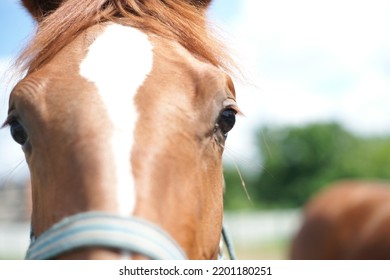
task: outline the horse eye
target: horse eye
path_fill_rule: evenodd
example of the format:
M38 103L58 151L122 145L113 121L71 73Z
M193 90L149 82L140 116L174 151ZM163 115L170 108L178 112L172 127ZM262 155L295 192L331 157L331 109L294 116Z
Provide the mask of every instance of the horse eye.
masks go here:
M10 132L12 137L18 144L23 145L26 143L28 137L26 132L23 126L16 120L14 120L9 123L10 127Z
M234 127L236 119L236 111L230 108L228 108L221 112L217 123L217 127L222 133L226 138L228 132Z

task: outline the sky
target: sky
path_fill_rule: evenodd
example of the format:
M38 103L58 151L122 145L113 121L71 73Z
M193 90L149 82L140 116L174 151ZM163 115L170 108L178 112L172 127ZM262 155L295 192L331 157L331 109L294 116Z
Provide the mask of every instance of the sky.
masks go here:
M268 125L278 126L289 125L303 125L319 121L337 121L353 132L365 136L389 134L390 128L390 1L375 0L371 1L332 0L324 1L298 0L293 1L285 0L236 0L230 10L225 6L225 11L230 16L218 15L217 9L222 5L222 1L216 3L214 12L217 19L231 35L229 39L243 67L242 71L247 75L248 81L237 84L238 103L246 117L239 120L230 144L235 149L241 149L238 153L249 159L253 158L253 150L244 147L253 147L253 128Z
M321 121L337 121L353 132L366 136L390 134L390 1L375 0L367 1L337 0L320 1L304 0L214 0L208 15L211 21L216 23L222 36L236 58L242 74L235 78L238 103L245 116L238 117L236 127L229 135L227 145L227 158L233 158L237 163L255 161L254 132L257 128L267 126L301 125ZM6 72L6 66L28 40L33 31L32 21L18 4L16 0L2 0L0 4L0 77ZM0 134L0 178L10 173L24 159L20 148L10 140L8 129L1 129ZM5 89L3 78L0 82L0 119L5 119L9 89ZM12 172L16 178L18 173L26 174L23 167Z

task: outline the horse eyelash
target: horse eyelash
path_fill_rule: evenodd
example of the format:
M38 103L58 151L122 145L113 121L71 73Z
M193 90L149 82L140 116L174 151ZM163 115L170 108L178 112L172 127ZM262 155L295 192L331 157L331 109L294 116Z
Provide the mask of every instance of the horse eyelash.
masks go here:
M5 121L0 128L4 128L8 126L13 122L17 120L17 117L14 115L10 114Z
M226 107L225 106L224 110L230 109L234 111L235 111L236 115L243 116L245 116L237 105L230 105Z

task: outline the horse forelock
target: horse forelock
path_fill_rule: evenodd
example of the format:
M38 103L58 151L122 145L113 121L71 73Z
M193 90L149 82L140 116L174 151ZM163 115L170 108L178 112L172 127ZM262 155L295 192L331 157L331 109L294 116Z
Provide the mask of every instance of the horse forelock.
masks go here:
M26 71L33 72L46 64L64 47L83 31L96 24L109 21L132 26L150 34L155 34L178 42L197 57L218 67L228 72L233 64L222 44L209 32L203 8L183 1L173 0L151 0L147 1L129 0L66 0L62 5L39 22L35 36L31 43L18 58L16 65L21 72Z

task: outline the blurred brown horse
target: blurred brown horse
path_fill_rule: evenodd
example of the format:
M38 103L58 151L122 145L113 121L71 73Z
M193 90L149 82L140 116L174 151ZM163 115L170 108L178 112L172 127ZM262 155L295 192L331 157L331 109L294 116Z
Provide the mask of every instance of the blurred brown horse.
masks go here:
M291 259L360 259L364 260L375 259L390 259L390 184L384 182L356 181L342 181L330 186L312 199L305 208L303 225L292 243Z
M37 32L31 43L18 59L19 71L28 73L15 87L10 96L8 117L5 124L9 126L13 139L22 146L30 170L32 190L32 242L26 258L34 259L110 259L125 258L182 259L217 259L220 249L223 209L222 153L227 135L234 125L237 108L233 83L227 73L230 59L221 46L208 31L208 24L205 16L210 0L23 0L24 5L37 22Z

